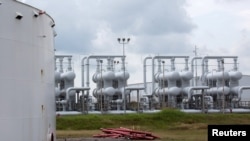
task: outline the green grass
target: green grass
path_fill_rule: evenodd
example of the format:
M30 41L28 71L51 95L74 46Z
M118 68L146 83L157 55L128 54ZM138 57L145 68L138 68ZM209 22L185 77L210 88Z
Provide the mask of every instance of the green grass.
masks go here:
M56 122L57 122L56 126L57 130L96 130L102 128L111 128L124 126L125 127L138 126L143 127L149 129L156 129L160 130L169 129L179 128L180 125L205 124L205 125L212 124L250 124L250 114L223 114L219 113L213 114L198 114L184 113L178 110L174 109L168 109L162 111L158 113L153 113L131 114L107 114L101 115L97 114L79 115L61 116L57 118Z
M167 109L158 113L126 114L110 114L102 115L98 114L78 115L62 116L58 117L56 121L57 135L58 138L77 137L92 137L93 134L101 133L100 128L114 128L125 127L133 129L152 132L154 134L161 137L161 141L207 141L207 125L212 124L250 124L250 114L240 114L228 113L224 114L220 113L198 114L184 113L178 110L174 109Z

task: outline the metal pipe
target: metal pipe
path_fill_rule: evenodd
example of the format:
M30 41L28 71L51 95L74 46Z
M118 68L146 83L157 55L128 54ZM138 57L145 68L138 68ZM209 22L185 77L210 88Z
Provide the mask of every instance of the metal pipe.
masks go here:
M57 69L56 63L57 59L55 56L54 60L55 59L54 65L55 67L55 72Z
M190 100L191 96L191 91L194 90L206 89L210 89L209 88L208 86L193 86L195 87L190 87L186 90L188 90L188 102Z
M54 56L58 58L63 57L61 58L68 57L72 57L72 55L56 55Z
M217 59L217 70L220 71L221 71L221 59Z
M236 71L238 70L237 65L237 58L234 58L234 65L233 70Z
M81 76L82 74L82 87L84 87L84 62L86 58L87 60L87 57L85 57L81 60L82 70L81 68L82 72Z
M80 90L81 91L90 90L90 87L69 87L68 89L67 87L66 94L66 101L70 100L69 99L69 92L72 90Z
M60 57L59 60L60 65L59 63L60 66L60 68L59 72L62 73L63 73L63 57Z
M175 59L176 58L171 58L171 71L175 71L175 61L174 63Z
M193 64L195 59L196 60L196 59L202 59L202 57L193 57L191 61L191 72L192 72L192 74L194 74L194 66ZM192 80L192 86L194 86L194 79ZM195 79L197 79L196 77L198 76L196 75ZM197 65L197 64L196 64ZM196 66L197 67L197 66ZM197 71L197 70L196 71ZM196 72L197 73L197 72Z
M154 63L155 59L165 59L180 58L189 58L189 56L154 56L152 59L152 90L153 92L155 88L154 84L155 86L154 72L155 74L154 66L155 64Z
M144 74L143 72L144 78L143 76L144 82L144 87L145 89L144 90L145 94L148 94L147 89L146 74L146 66L147 68L146 62L148 59L152 59L152 57L145 57L143 63L143 70Z
M68 71L72 71L72 68L71 63L72 57L68 57Z
M140 105L139 101L140 103L139 96L139 90L144 90L145 88L146 87L141 87L137 86L139 87L128 87L124 88L127 90L131 90L130 91L131 94L131 91L136 90L137 92L137 109L138 107L137 111L138 110L137 112L139 112L139 103Z
M86 76L87 74L86 78L87 76L86 86L89 87L89 76L90 78L89 73L89 60L93 58L98 59L96 58L101 59L106 59L113 58L111 60L116 57L118 57L124 59L125 59L125 56L123 55L90 55L85 59L87 59L86 63L87 67L87 72ZM124 72L125 74L125 69Z
M89 73L89 60L93 58L100 58L98 59L105 58L111 58L109 57L113 58L118 57L123 58L123 56L121 55L91 55L87 57L87 63L86 61L87 69L87 79L86 84L88 88L89 86L89 76L90 78Z
M88 87L69 87L68 89L67 87L66 94L66 102L68 102L69 98L69 92L72 90L77 90L82 91L82 96L84 99L84 91L86 90L90 90L90 88ZM83 100L83 104L84 106L84 102ZM84 109L83 110L84 112Z
M72 67L71 67L71 58L72 58L72 55L55 55L55 58L59 58L60 68L59 72L63 73L63 58L67 57L69 62L68 70L70 70L70 71L72 70ZM55 60L57 60L55 59Z
M250 89L250 86L240 86L238 90L238 94L239 102L241 100L241 96L243 88L244 89Z
M201 76L202 80L202 85L205 85L205 77L204 74L205 76L204 70L205 72L204 68L205 70L205 61L208 59L216 59L231 58L237 58L237 56L206 56L202 58L202 75L201 73L202 77Z
M189 70L188 63L188 58L185 58L185 66L184 70L187 71Z

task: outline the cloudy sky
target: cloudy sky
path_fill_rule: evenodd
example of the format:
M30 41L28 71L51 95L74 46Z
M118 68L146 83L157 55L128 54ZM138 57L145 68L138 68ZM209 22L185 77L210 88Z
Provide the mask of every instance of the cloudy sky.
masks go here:
M129 83L139 83L143 82L143 59L148 56L163 55L182 55L194 57L194 48L197 47L197 55L201 56L210 55L223 55L238 56L239 69L243 74L250 75L249 55L250 45L250 0L155 0L20 0L45 11L55 20L57 36L55 39L56 50L56 54L74 55L74 69L77 74L76 85L80 87L80 66L81 58L90 55L98 55L102 54L107 55L122 55L122 45L117 42L117 37L128 37L132 39L125 47L125 53L127 57L127 69L130 73Z

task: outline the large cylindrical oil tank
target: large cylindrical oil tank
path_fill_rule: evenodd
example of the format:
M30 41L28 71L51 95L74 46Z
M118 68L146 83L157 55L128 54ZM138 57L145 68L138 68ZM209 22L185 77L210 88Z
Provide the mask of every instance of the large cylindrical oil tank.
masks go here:
M55 103L55 87L54 54L54 41L55 33L53 28L54 26L54 20L47 14L38 9L15 0L1 0L0 3L0 50L0 91L1 89L0 98L0 141L56 141L55 128L56 120Z

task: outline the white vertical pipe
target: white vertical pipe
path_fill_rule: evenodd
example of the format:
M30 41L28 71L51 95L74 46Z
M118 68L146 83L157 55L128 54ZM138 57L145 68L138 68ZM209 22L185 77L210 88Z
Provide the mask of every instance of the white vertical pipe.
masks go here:
M86 58L87 60L87 57L84 57L81 62L82 68L81 67L82 72L81 70L82 80L82 87L84 87L84 82L85 84L84 79L84 62Z
M154 56L152 59L152 90L154 93L155 85L154 87L155 83L155 79L153 79L154 77L155 69L154 65L156 65L154 63L155 59L165 59L180 58L187 58L190 56Z
M71 63L72 57L68 57L68 71L72 71L72 68Z
M59 64L60 62L59 66L60 64L60 68L59 72L62 73L63 73L63 57L59 57Z
M193 57L191 61L191 72L192 72L192 74L194 74L194 65L193 64L194 64L194 60L196 60L196 59L202 59L202 57ZM194 79L192 80L192 86L194 86ZM197 76L195 77L195 80ZM196 64L197 65L197 64ZM197 67L197 66L196 66ZM196 71L197 71L197 70ZM197 72L196 72L197 73Z
M234 66L233 70L236 71L238 70L237 65L237 58L234 58Z
M206 56L202 58L202 78L201 76L202 80L202 85L205 85L205 75L204 77L205 73L205 60L210 59L215 59L230 58L237 58L237 56Z
M97 58L102 59L102 58L117 57L124 58L124 56L119 55L121 56L117 55L119 56L113 55L91 55L87 57L87 63L86 61L87 71L87 77L86 84L88 88L89 86L89 76L90 78L89 73L89 60L93 58L96 59Z
M147 95L147 87L146 74L146 66L147 68L146 62L148 59L152 59L152 57L146 57L145 59L144 57L143 66L144 74L143 72L144 78L143 76L144 82L144 87L145 87L144 91Z

